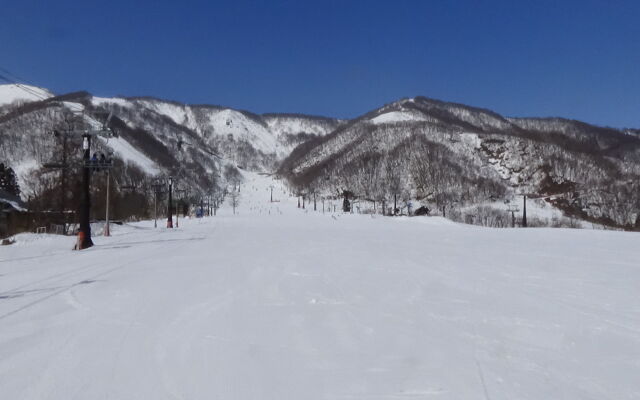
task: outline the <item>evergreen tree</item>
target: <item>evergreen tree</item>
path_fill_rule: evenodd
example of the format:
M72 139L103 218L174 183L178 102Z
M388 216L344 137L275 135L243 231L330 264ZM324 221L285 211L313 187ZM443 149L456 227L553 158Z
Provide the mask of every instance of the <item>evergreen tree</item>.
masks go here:
M4 163L0 163L0 189L5 191L19 197L20 191L19 187L15 173L11 167L5 167Z

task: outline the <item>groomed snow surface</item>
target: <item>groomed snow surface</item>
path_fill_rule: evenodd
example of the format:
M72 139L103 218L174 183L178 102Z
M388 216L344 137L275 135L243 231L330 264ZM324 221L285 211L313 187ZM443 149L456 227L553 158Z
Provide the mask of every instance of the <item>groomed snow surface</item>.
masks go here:
M238 216L227 206L214 218L180 220L178 229L153 228L153 221L114 227L111 238L95 237L96 247L80 252L71 252L72 238L29 234L17 236L17 244L0 248L0 397L4 399L575 399L640 399L640 250L638 234L606 231L555 229L489 229L455 224L440 218L387 218L326 212L299 209L283 187L266 177L247 173ZM269 203L271 183L278 202Z

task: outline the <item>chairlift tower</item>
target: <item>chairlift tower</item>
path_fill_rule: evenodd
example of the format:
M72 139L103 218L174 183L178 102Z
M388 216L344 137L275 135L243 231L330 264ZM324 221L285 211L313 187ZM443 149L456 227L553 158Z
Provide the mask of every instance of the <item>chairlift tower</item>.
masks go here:
M88 129L77 129L71 122L65 130L54 130L55 136L62 135L65 147L67 137L82 137L82 143L83 154L82 165L82 188L81 205L79 218L80 226L75 250L81 250L94 246L91 238L90 215L91 200L90 193L90 187L91 173L93 170L110 168L112 164L106 165L106 163L102 165L92 163L91 158L91 141L93 137L100 137L109 138L114 136L112 131L108 126L113 114L109 114L104 124L98 129L94 128ZM61 165L49 164L48 168L67 168L66 155L63 155L63 161ZM84 126L84 112L80 113L74 113L76 119L81 118Z
M108 138L113 137L113 133L108 127L112 115L110 114L102 129L88 129L72 132L82 136L83 140L83 179L82 200L80 212L80 227L78 235L78 241L76 247L77 251L94 246L91 238L90 215L91 200L90 191L91 169L93 167L91 161L91 139L98 136Z
M152 186L154 190L154 228L157 228L157 200L158 194L164 193L163 190L166 184L163 179L155 179L152 183L151 187Z

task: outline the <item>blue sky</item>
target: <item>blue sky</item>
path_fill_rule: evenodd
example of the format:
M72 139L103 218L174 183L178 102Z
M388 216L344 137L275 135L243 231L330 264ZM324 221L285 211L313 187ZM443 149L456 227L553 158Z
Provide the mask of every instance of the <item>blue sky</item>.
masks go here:
M300 1L64 1L5 1L0 8L0 66L31 82L60 93L85 89L96 95L148 95L191 103L219 104L259 112L297 112L346 118L353 117L400 98L421 95L488 108L508 116L562 116L615 127L640 127L640 1L632 1Z

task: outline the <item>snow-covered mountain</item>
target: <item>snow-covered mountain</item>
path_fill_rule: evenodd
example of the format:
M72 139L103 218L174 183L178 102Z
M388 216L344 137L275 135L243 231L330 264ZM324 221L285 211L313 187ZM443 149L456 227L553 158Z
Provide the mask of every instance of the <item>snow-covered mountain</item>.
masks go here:
M339 196L346 192L355 200L407 204L412 201L437 209L450 209L457 218L478 222L478 207L510 201L521 195L541 198L569 216L605 225L632 228L640 225L640 136L635 129L621 130L594 126L578 121L556 118L507 118L489 110L420 97L399 100L349 121L295 114L258 114L226 107L209 105L190 105L148 97L128 98L100 98L84 92L55 96L43 89L33 98L16 94L17 86L0 86L6 102L0 108L0 159L16 171L24 194L43 184L42 164L60 159L61 139L50 134L55 129L66 129L70 124L101 127L109 114L113 115L110 125L117 137L97 140L96 151L112 152L121 167L113 171L125 186L137 186L159 174L180 175L198 191L206 192L213 181L222 179L222 170L228 166L263 172L278 171L303 193ZM79 150L80 142L72 141L71 147ZM507 214L500 210L501 219Z
M0 85L0 106L20 102L24 103L25 102L39 101L48 98L53 97L52 93L45 89L33 86L20 84L7 84L5 85Z
M277 161L287 156L296 145L312 137L326 135L344 122L336 119L292 114L271 114L259 115L246 111L210 105L189 105L152 98L106 99L102 98L92 98L92 105L114 111L117 116L127 107L129 113L139 114L128 119L137 126L145 126L145 121L136 119L148 117L151 113L169 118L172 122L194 132L203 139L205 143L220 154L252 169L272 169ZM248 156L255 158L249 161ZM263 161L256 160L256 156Z
M107 99L93 97L92 102L95 106L113 110L117 113L118 108L128 108L146 116L150 112L167 117L174 123L182 126L196 133L204 139L209 145L225 147L233 153L233 142L247 144L254 150L265 155L275 155L277 160L286 157L295 146L309 137L327 135L343 122L336 119L290 114L271 114L259 115L241 110L209 105L191 105L151 98L111 98ZM236 158L238 154L226 154Z
M121 162L147 176L180 172L196 182L201 189L227 165L258 171L274 171L280 159L287 156L296 145L305 140L329 133L344 122L336 119L287 114L268 114L264 116L220 106L202 105L189 105L153 98L107 98L95 97L85 92L73 93L56 97L42 89L40 95L31 97L23 88L12 85L0 86L5 103L0 106L0 159L15 169L24 190L33 186L30 176L44 164L59 159L60 139L49 134L54 130L67 129L70 119L77 125L101 127L109 114L113 115L110 124L117 136L109 139L98 139L96 150L112 151ZM77 141L72 145L79 146Z
M594 126L582 122L557 118L507 118L489 110L420 97L395 102L368 113L337 129L333 133L307 142L295 149L281 165L280 172L291 180L301 192L332 193L339 196L346 193L355 199L389 203L393 199L402 204L415 200L436 209L449 208L456 212L467 209L468 219L478 218L481 212L471 206L513 200L521 194L544 199L570 216L606 225L640 229L640 139L634 132ZM506 219L505 206L498 211Z

